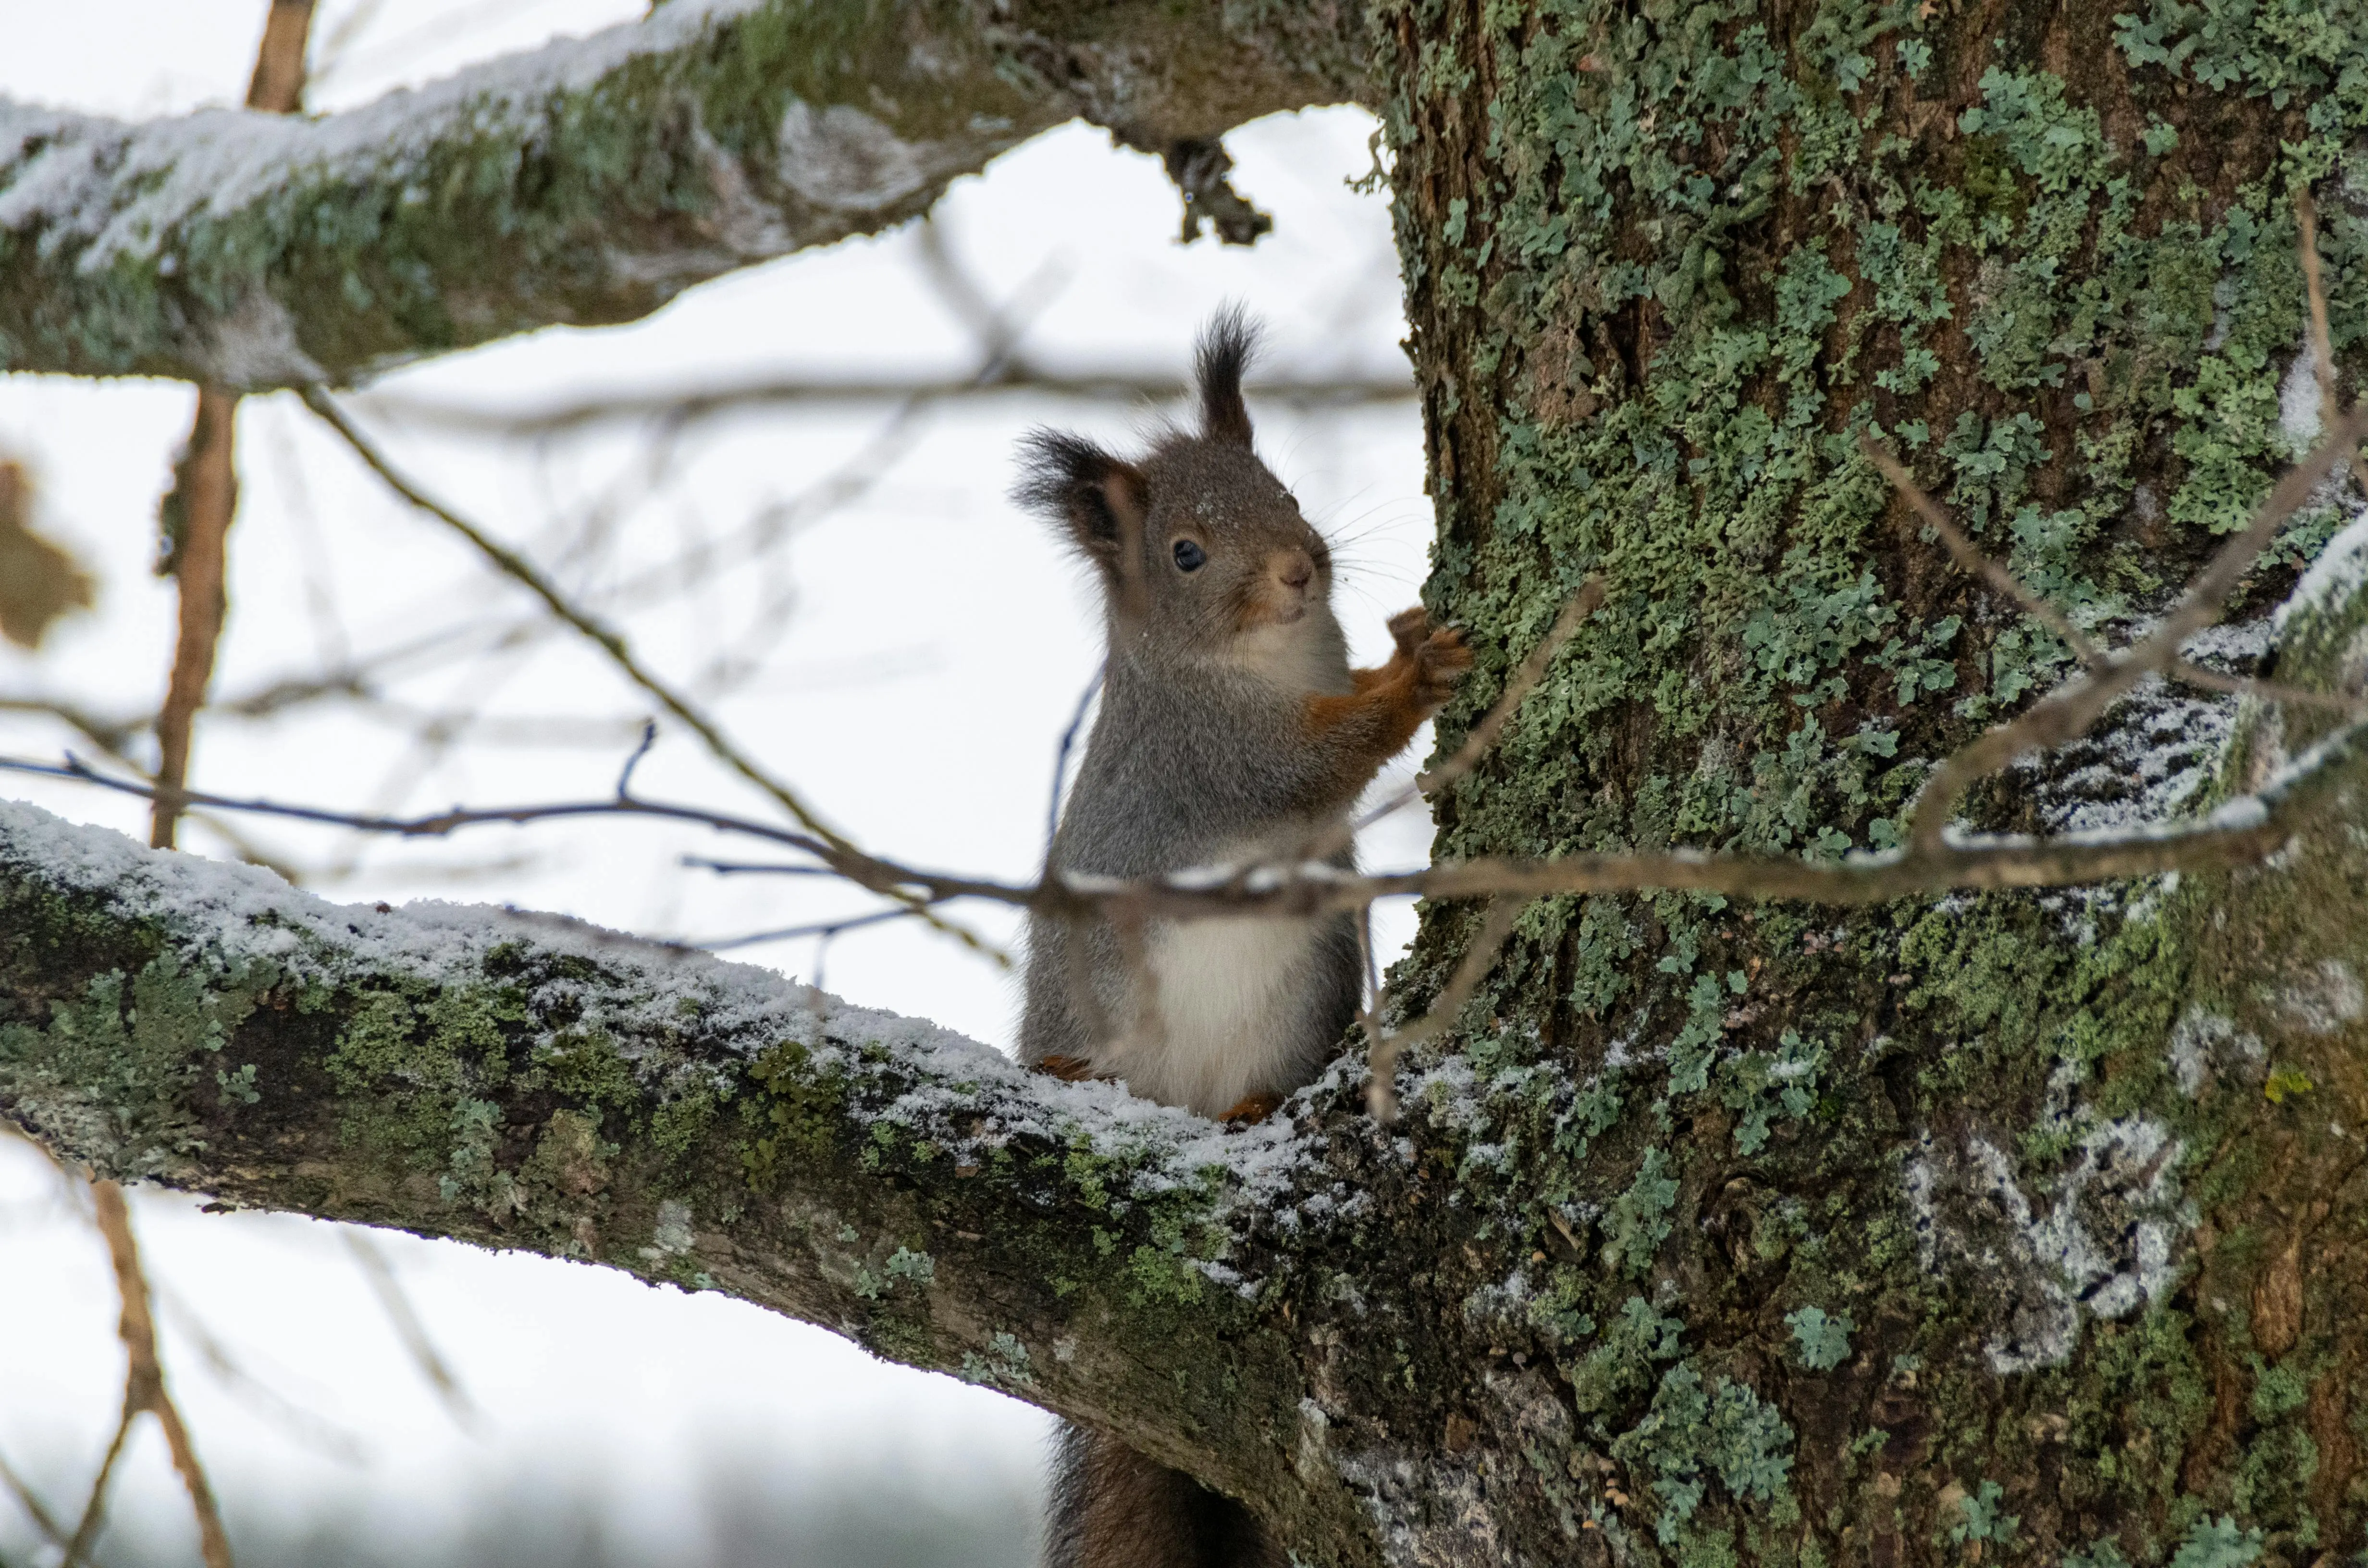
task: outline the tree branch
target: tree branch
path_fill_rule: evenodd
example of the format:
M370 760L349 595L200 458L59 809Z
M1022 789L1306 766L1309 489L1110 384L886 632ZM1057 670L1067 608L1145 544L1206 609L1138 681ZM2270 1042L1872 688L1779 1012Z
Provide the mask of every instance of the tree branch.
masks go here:
M222 386L199 386L191 434L175 468L175 485L163 506L179 610L176 651L165 699L155 723L160 756L150 839L152 846L172 847L187 778L196 714L206 700L227 611L227 534L236 510L238 489L234 448L238 395ZM246 108L268 113L292 114L300 108L313 0L273 0L247 94Z
M689 286L757 261L889 226L926 210L951 178L1079 114L1152 149L1206 139L1262 114L1368 96L1362 14L1357 6L1267 8L1131 0L1110 6L772 0L669 0L643 20L498 61L345 113L303 120L217 109L143 125L0 100L0 370L174 375L245 391L356 379L385 367L550 324L617 323L644 316Z
M170 570L176 585L176 641L165 697L154 722L159 756L150 841L154 847L173 847L188 775L195 718L209 691L227 609L227 535L236 506L237 483L233 452L236 395L211 385L199 387L192 431L175 468L175 487L165 502Z
M1121 406L1172 403L1192 393L1192 386L1162 367L1119 367L1060 374L1015 358L985 374L894 377L852 376L756 381L673 393L626 393L576 397L517 410L392 392L372 392L357 401L365 412L456 437L505 439L564 433L602 424L657 421L687 425L730 414L775 408L965 402L1010 394ZM1376 374L1369 377L1286 377L1249 382L1243 390L1247 398L1304 411L1395 405L1414 401L1417 392L1411 378Z
M164 1433L172 1462L188 1495L199 1527L201 1556L206 1568L233 1568L227 1537L209 1482L181 1415L167 1389L156 1346L150 1291L120 1186L102 1178L92 1183L95 1224L108 1245L120 1301L119 1333L127 1353L127 1370L121 1418L76 1533L66 1549L62 1568L74 1568L84 1559L102 1520L108 1483L132 1424L142 1413L154 1415Z
M828 826L794 790L770 774L731 740L703 711L635 657L620 633L573 603L545 574L473 523L427 495L394 468L318 387L306 387L301 392L304 401L398 496L455 530L501 573L529 591L551 613L599 648L624 676L693 732L719 762L772 800L822 847L814 851L848 879L883 895L908 903L911 914L1008 968L1009 958L968 929L946 921L904 892L897 869L867 854Z
M58 1154L112 1180L153 1178L224 1199L604 1263L691 1289L713 1289L842 1332L883 1356L992 1383L1038 1403L1119 1426L1169 1460L1223 1474L1295 1421L1296 1350L1252 1305L1261 1258L1245 1238L1258 1208L1295 1179L1287 1119L1237 1133L1099 1085L1061 1085L931 1024L844 1005L774 973L661 949L557 918L438 907L417 914L328 905L253 869L144 850L122 836L0 802L0 1114Z

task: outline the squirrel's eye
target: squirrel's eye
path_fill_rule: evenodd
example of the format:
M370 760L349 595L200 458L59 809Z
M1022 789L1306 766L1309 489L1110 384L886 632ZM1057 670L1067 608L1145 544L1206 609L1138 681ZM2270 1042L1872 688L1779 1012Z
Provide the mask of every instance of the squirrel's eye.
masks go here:
M1173 555L1178 568L1187 573L1196 572L1206 563L1207 556L1201 546L1190 539L1177 540L1173 548Z

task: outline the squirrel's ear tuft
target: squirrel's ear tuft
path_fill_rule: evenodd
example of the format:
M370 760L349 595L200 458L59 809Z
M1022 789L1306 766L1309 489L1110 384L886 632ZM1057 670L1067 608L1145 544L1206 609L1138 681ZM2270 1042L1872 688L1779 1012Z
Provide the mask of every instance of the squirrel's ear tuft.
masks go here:
M1242 391L1243 374L1258 346L1258 330L1237 303L1224 307L1202 332L1197 349L1197 372L1201 394L1203 439L1247 449L1252 445L1252 430Z
M1130 534L1139 541L1147 501L1144 483L1140 472L1085 438L1064 432L1039 428L1023 438L1021 476L1012 494L1016 502L1058 524L1074 548L1100 565L1115 570Z

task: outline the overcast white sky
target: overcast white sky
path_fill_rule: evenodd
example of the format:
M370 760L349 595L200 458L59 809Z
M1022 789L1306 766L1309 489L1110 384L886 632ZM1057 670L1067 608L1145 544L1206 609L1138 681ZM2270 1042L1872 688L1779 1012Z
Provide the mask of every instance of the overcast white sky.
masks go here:
M1003 501L1016 437L1047 420L1125 442L1154 412L997 399L893 432L882 409L754 415L693 430L666 452L625 426L532 447L379 421L385 445L439 494L547 563L677 679L709 681L724 724L860 842L922 862L1024 877L1035 867L1056 739L1099 656L1084 585L1038 527ZM165 1289L170 1366L233 1520L358 1510L391 1530L439 1529L522 1475L598 1491L654 1561L698 1562L701 1493L720 1465L791 1477L901 1455L943 1487L1033 1485L1043 1418L996 1395L877 1364L829 1335L723 1301L654 1290L602 1271L387 1236L381 1243L484 1415L463 1433L405 1360L335 1227L282 1216L201 1216L185 1200L154 1194L136 1211ZM359 471L300 406L281 396L244 404L230 624L215 690L236 697L428 639L428 651L390 670L380 706L313 704L264 724L218 718L200 726L192 778L203 789L388 811L604 793L648 704L565 638L535 634L528 605ZM1261 122L1230 137L1240 187L1276 216L1278 230L1251 251L1176 244L1178 201L1154 163L1074 125L1018 150L940 204L943 233L991 295L1037 305L1026 343L1050 366L1183 362L1196 324L1221 301L1244 300L1271 328L1274 362L1311 373L1402 375L1397 286L1383 199L1346 188L1370 165L1365 116L1334 110ZM909 232L794 258L705 287L633 327L545 333L390 377L377 391L482 404L811 371L968 368L962 330L925 279ZM28 459L42 483L42 526L95 568L99 608L62 626L37 657L0 644L0 696L68 699L109 714L153 710L170 655L170 588L151 575L156 502L192 403L185 386L0 377L0 452ZM420 846L249 822L240 829L339 900L448 898L553 909L643 933L715 937L864 907L859 897L776 879L718 879L678 861L732 846L628 824L554 826ZM65 1494L89 1471L113 1417L120 1371L103 1256L28 1150L0 1143L0 1452ZM11 16L0 94L129 116L234 102L244 90L265 0L85 0ZM1412 403L1317 417L1263 413L1260 446L1350 562L1338 606L1363 658L1386 653L1383 619L1415 599L1429 529ZM638 15L622 0L329 0L314 33L338 51L309 102L331 110L470 62ZM1014 997L1009 980L928 934L894 925L841 937L825 956L828 990L1008 1044ZM638 775L645 790L746 806L693 744L666 735ZM255 1377L357 1440L361 1457L210 1372L189 1328L200 1320ZM78 819L142 831L135 804L11 776L0 790ZM144 1437L125 1483L136 1509L177 1517L160 1444ZM84 744L54 722L0 715L0 753L42 756ZM1409 822L1366 847L1369 861L1418 861L1428 828ZM734 954L811 977L817 953L803 941ZM677 592L651 574L701 553L723 565ZM870 482L835 509L813 497L850 472ZM432 714L450 739L423 748L417 724ZM31 1539L7 1518L0 1552ZM200 825L192 849L230 852Z

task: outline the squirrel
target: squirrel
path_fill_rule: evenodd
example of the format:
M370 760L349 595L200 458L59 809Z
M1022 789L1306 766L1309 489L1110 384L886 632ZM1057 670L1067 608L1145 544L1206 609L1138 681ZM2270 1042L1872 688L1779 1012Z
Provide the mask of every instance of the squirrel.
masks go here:
M1047 517L1098 575L1109 642L1099 710L1048 856L1047 872L1137 879L1202 866L1301 858L1312 846L1338 845L1334 863L1353 865L1346 817L1365 786L1447 699L1473 658L1459 636L1412 608L1388 622L1395 652L1381 668L1353 669L1330 601L1332 552L1293 497L1256 454L1241 380L1256 346L1256 331L1237 307L1213 318L1197 343L1200 431L1168 430L1130 462L1074 434L1041 429L1027 437L1016 501ZM1035 914L1030 918L1019 1060L1062 1077L1121 1079L1132 1093L1227 1121L1256 1120L1318 1074L1358 1013L1363 975L1354 915L1149 920L1128 932L1108 917ZM1071 1425L1058 1445L1047 1535L1047 1568L1265 1568L1284 1557L1243 1506L1094 1430Z

